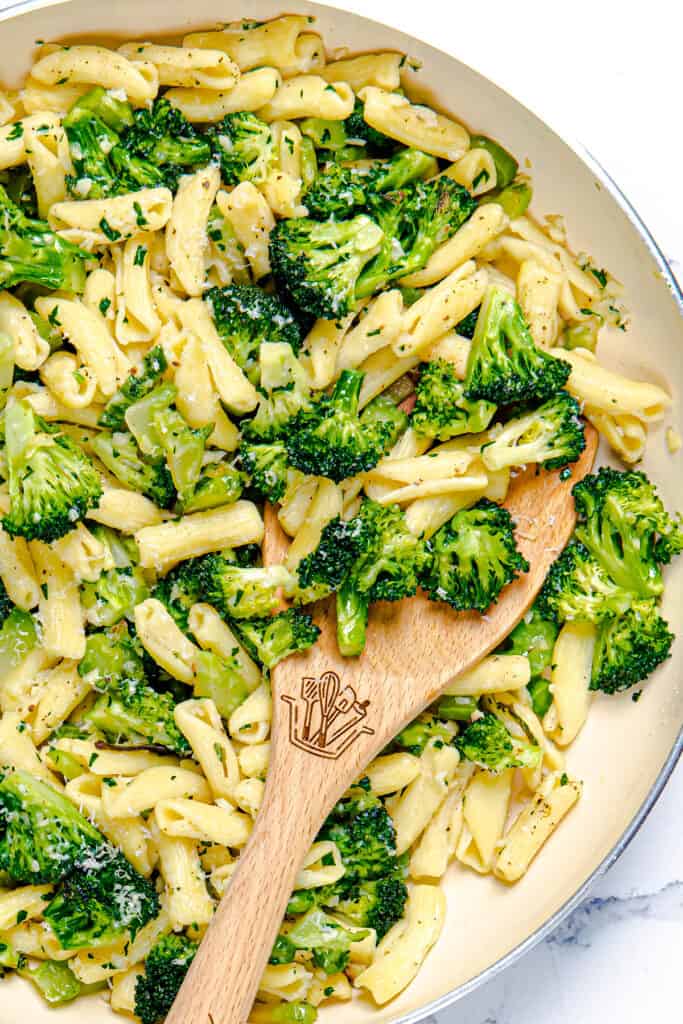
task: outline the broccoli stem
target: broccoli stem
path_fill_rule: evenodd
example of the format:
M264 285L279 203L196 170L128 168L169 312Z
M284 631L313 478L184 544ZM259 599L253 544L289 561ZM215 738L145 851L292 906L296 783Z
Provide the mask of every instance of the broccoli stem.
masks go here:
M361 654L365 645L369 608L369 600L352 586L342 585L337 594L336 604L337 614L337 640L340 653L346 657L357 656Z
M446 695L438 701L435 712L437 718L441 719L457 721L469 721L471 717L478 709L478 701L476 697L471 697L452 695Z

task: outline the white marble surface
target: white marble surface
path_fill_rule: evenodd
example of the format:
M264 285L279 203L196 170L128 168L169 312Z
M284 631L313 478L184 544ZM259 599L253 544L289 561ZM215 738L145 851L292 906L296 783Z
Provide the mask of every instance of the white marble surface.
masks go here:
M637 208L680 277L683 266L683 207L676 179L683 163L683 134L680 129L681 37L683 17L671 0L649 0L647 8L604 0L575 0L568 6L533 0L512 6L508 0L488 0L479 19L474 5L451 4L446 0L336 0L335 5L384 21L447 50L496 81L568 137L580 140L611 174ZM590 898L548 939L494 980L424 1024L639 1024L642 1020L674 1020L680 1017L680 950L683 944L683 769L679 766L646 823L617 864L597 884ZM0 8L10 5L10 0L0 0Z
M642 7L609 0L575 0L569 5L530 0L516 6L502 0L488 0L483 19L476 19L476 7L435 0L334 0L337 5L393 25L449 52L500 84L568 138L580 141L602 164L634 204L681 280L683 276L683 209L668 187L665 166L681 167L683 142L680 130L681 65L680 38L683 16L669 0L650 0L645 18ZM679 766L644 826L615 866L597 883L592 894L552 936L483 987L423 1024L639 1024L644 1020L680 1020L680 950L683 943L683 769ZM667 155L661 165L646 159L658 139Z

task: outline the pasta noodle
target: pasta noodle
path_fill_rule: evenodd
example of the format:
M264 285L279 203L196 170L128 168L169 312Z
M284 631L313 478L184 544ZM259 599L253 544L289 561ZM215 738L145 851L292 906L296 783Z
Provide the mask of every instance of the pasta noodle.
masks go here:
M302 15L286 15L261 24L250 25L240 22L227 25L221 31L198 32L185 36L182 45L221 49L231 57L242 71L267 65L279 68L284 75L291 75L310 70L325 63L324 47L321 38L310 31L310 20Z
M225 92L211 89L183 88L170 89L165 95L169 102L179 109L190 122L217 122L227 115L239 111L254 111L260 109L272 99L282 82L280 73L273 67L260 67L243 74L237 83L229 90Z
M462 126L427 107L411 104L407 98L373 86L369 86L359 92L364 104L364 119L374 128L386 135L409 146L414 146L434 156L456 162L469 147L469 135Z

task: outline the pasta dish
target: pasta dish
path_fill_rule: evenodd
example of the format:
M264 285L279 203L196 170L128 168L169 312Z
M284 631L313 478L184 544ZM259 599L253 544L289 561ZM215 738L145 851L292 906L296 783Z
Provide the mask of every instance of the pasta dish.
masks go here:
M524 466L570 476L592 422L614 458L573 488L578 523L529 613L495 652L460 677L380 754L332 810L300 870L250 1018L251 1024L313 1024L331 1002L365 999L382 1006L407 988L439 937L447 910L440 882L448 871L493 875L503 887L519 880L592 780L574 777L568 752L596 699L641 686L669 654L674 637L659 610L666 565L683 549L683 527L636 464L672 399L657 383L624 377L601 360L602 332L628 331L628 314L619 280L570 246L562 217L531 217L532 182L503 144L406 95L401 53L333 57L308 17L289 15L188 34L177 46L135 40L119 46L41 44L22 89L0 93L0 974L20 974L53 1006L96 992L116 1011L147 1024L163 1022L249 838L265 787L272 711L269 674L280 661L317 643L316 602L334 602L340 654L361 659L372 605L424 593L453 610L482 615L528 567L515 538L534 523L514 522L503 505L510 481ZM331 676L303 681L300 741L332 751L364 709ZM281 565L262 562L266 502L291 542Z

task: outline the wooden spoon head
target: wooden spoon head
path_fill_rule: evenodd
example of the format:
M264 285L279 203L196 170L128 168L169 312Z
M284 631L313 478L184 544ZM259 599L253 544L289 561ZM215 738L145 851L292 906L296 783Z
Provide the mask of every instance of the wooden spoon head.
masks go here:
M529 563L530 570L506 587L499 601L485 614L456 612L446 604L430 601L424 593L396 603L381 602L371 607L365 649L359 658L344 658L338 653L334 599L319 603L313 610L314 618L322 633L314 647L279 664L272 672L274 734L286 733L291 743L317 757L336 761L352 747L360 768L402 728L434 700L454 677L477 663L503 640L531 607L551 564L567 543L575 524L575 511L570 489L592 469L597 447L597 432L587 423L585 451L564 480L560 472L537 471L534 466L512 479L505 505L515 522L518 547ZM310 679L325 679L325 692L344 693L343 706L327 729L324 748L315 742L316 725L310 727L310 741L302 740L303 690ZM267 510L264 558L268 565L282 560L288 544L272 509ZM289 721L287 727L277 728L283 711ZM335 712L324 707L327 719Z

